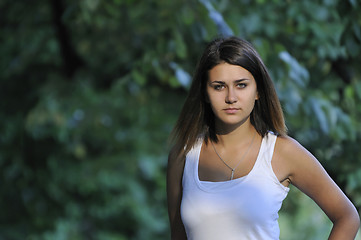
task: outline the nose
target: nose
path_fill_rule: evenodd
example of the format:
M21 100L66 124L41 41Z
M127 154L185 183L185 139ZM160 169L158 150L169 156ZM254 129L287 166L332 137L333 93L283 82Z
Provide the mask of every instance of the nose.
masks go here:
M227 94L225 100L226 103L228 104L232 104L236 102L237 102L237 97L235 93L234 89L230 88L228 88Z

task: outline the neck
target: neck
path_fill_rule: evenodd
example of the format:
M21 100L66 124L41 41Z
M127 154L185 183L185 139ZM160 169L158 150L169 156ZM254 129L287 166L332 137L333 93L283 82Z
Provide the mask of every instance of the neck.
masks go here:
M243 142L242 140L247 141L253 137L256 132L256 130L252 124L251 124L249 118L248 120L241 124L235 125L220 126L219 124L216 124L216 134L220 144L225 146L225 145L229 146L231 144Z

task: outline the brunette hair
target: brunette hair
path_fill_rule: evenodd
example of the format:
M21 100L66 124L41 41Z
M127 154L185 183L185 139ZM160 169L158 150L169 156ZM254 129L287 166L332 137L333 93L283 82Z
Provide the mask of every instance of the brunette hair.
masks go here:
M214 123L215 116L207 99L206 86L208 79L208 73L212 68L221 63L225 62L229 64L241 66L252 74L257 84L258 99L250 116L251 123L263 138L269 130L278 135L286 135L287 131L281 106L272 81L267 69L259 55L252 45L248 42L242 39L235 37L229 37L227 38L218 38L209 43L203 53L197 66L189 92L178 119L172 134L173 139L178 147L179 151L186 153L190 150L200 136L203 136L206 140L209 138L213 141L217 141Z

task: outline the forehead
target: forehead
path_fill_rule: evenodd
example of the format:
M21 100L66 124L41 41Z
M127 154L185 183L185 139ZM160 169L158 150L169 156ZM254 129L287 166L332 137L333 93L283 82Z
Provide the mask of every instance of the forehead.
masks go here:
M243 79L254 80L253 76L249 71L242 67L237 65L234 65L226 63L221 63L213 67L210 71L209 69L208 80L211 81L223 81L225 82L238 80Z

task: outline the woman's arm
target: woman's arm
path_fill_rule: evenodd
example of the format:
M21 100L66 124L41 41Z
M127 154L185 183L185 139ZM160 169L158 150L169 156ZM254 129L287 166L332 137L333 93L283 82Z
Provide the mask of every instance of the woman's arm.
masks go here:
M182 240L187 239L184 227L181 218L180 212L180 208L182 197L182 179L185 160L184 157L177 155L177 150L175 146L169 154L167 172L167 190L168 212L171 230L171 240Z
M277 151L277 154L285 168L283 169L288 169L289 177L291 183L315 201L325 213L333 223L333 227L328 240L333 240L338 239L343 240L354 239L360 226L360 219L356 209L349 199L345 195L327 173L315 157L297 142L291 138L287 137L288 138L279 137L277 141L275 152Z

